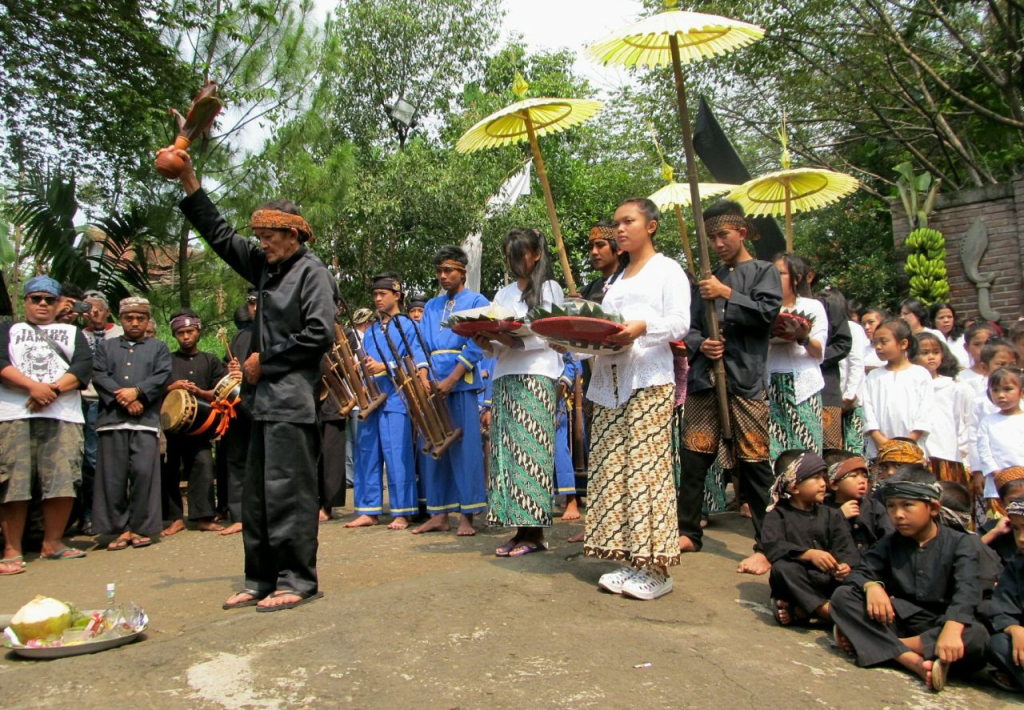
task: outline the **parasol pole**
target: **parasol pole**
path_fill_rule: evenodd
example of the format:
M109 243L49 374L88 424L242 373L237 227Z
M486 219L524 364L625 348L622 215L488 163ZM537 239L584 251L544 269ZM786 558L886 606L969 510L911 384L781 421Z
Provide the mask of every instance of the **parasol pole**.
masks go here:
M785 217L786 239L786 248L788 252L793 252L793 236L792 213L792 192L789 179L785 177L784 181L785 199Z
M541 183L545 199L546 208L553 231L562 267L565 273L570 297L575 298L578 294L569 263L562 235L544 162L528 108L522 114L524 119L539 179Z
M681 208L678 204L674 204L674 209L679 226L682 243L687 262L687 270L692 275L696 276L696 265L688 235L687 229Z
M701 278L706 279L711 276L710 261L706 231L702 217L697 170L682 70L678 38L677 33L672 33L669 37L679 116L683 137L686 166L700 254ZM715 385L721 424L722 437L730 441L733 437L728 405L724 360L720 358L713 361ZM705 301L706 317L710 338L714 340L722 340L714 301Z

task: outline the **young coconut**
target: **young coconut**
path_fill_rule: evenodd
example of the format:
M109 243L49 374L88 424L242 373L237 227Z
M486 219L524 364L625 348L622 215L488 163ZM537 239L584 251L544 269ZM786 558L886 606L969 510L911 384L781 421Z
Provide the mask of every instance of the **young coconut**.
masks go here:
M72 610L67 604L52 598L44 597L40 595L19 609L10 622L10 626L22 644L27 644L29 641L61 636L64 630L72 626Z

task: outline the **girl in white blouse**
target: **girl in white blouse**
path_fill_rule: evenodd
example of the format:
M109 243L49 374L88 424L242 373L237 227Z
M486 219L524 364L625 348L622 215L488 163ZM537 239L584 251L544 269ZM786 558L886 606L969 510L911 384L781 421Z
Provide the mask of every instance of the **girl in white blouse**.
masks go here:
M677 512L672 460L671 426L675 393L673 356L668 342L681 339L689 329L690 299L689 281L678 263L655 251L654 239L661 216L656 206L647 198L632 198L622 203L615 212L618 245L628 257L628 265L603 296L603 309L620 314L625 321L623 330L609 339L627 348L617 353L595 356L587 396L594 404L590 438L589 508L586 519L585 555L623 562L625 566L600 578L599 588L649 601L670 592L674 584L666 568L679 563Z
M928 456L928 465L939 480L953 481L971 489L971 475L963 463L963 452L967 450L968 422L973 394L973 388L956 380L956 376L959 371L959 363L946 344L945 339L930 332L922 332L917 335L918 353L915 362L925 368L931 374L934 393L933 404L930 408L931 424L930 432L922 447Z
M1024 414L1020 406L1024 376L1020 368L1012 366L996 369L989 377L988 396L998 408L997 412L987 415L978 427L978 454L985 480L984 497L990 501L998 500L998 494L993 478L994 472L1013 466L1024 466Z
M554 489L555 401L556 381L562 372L562 359L542 339L533 335L522 337L504 333L475 336L474 340L484 351L496 357L493 374L489 468L488 525L517 528L515 535L495 551L498 557L518 557L547 549L543 530L552 525L552 501ZM548 309L563 302L562 289L552 276L545 238L537 229L512 229L505 237L504 248L509 269L516 279L497 293L493 302L514 314L518 320L525 322L529 309L540 306Z
M806 449L821 454L823 442L822 407L821 392L825 382L820 369L828 334L828 318L822 302L810 297L806 266L802 259L793 254L786 252L777 255L774 261L781 278L783 297L783 311L800 312L810 317L812 322L809 332L794 342L780 342L774 338L770 344L768 356L770 421L769 426L771 460L775 460L783 451L791 449Z
M931 428L930 412L934 396L931 376L927 370L912 363L917 354L917 342L905 320L890 317L875 329L873 340L876 353L886 365L871 371L865 381L863 399L867 457L877 457L878 447L891 438L906 437L922 445Z

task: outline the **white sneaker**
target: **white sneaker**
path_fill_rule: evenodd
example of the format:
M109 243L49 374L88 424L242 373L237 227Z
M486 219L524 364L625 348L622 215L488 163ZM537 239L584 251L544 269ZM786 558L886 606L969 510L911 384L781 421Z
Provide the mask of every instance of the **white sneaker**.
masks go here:
M654 568L637 570L622 587L622 595L642 600L652 600L669 593L673 590L673 579Z
M599 580L598 584L599 588L614 594L622 594L624 584L633 577L637 570L630 567L623 567L615 571L602 575Z

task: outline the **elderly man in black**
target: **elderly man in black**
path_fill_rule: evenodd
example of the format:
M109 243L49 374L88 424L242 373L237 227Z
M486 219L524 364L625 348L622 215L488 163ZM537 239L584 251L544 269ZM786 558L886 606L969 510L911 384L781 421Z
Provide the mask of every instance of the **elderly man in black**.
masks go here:
M703 213L708 238L720 261L712 275L698 284L700 298L694 298L691 307L691 327L684 339L689 354L688 397L685 405L681 459L682 475L678 497L679 539L681 552L700 551L702 538L700 519L706 473L717 457L724 468L736 468L740 477L741 497L751 504L757 542L754 553L740 564L738 572L764 574L771 568L760 548L760 534L774 477L768 458L768 405L765 392L765 373L771 327L782 306L781 280L772 263L755 259L744 246L751 229L739 204L721 200ZM733 441L722 442L720 417L713 382L714 360L724 360ZM706 318L706 302L713 302L721 328L721 340L710 339Z
M257 605L259 611L279 611L320 598L316 566L318 523L317 461L320 443L316 409L321 357L334 342L335 285L325 265L305 245L314 235L291 201L277 200L264 205L252 214L252 227L260 246L256 246L230 228L200 185L186 152L176 151L187 166L179 178L187 196L180 204L181 211L215 252L244 279L258 287L253 352L241 366L246 380L255 386L252 415L253 423L242 502L242 531L245 555L245 589L229 597L223 607L232 608Z

